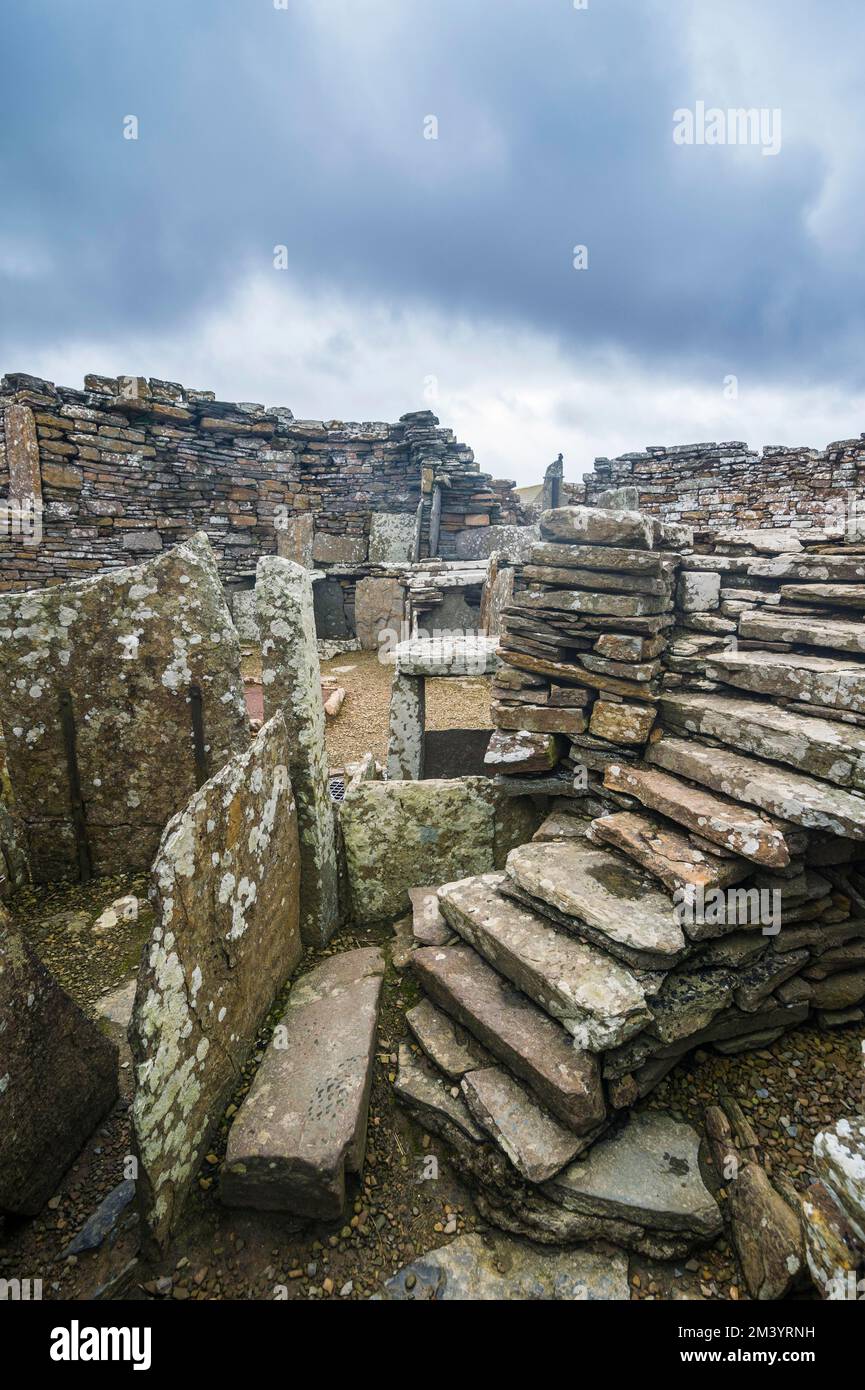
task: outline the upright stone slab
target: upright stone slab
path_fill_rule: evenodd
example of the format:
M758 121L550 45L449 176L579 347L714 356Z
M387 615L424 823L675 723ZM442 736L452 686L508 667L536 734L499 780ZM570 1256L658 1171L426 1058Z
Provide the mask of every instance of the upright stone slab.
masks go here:
M362 651L378 651L384 635L390 636L390 645L395 645L402 638L405 605L403 585L396 579L367 577L358 581L355 591L355 632Z
M389 711L388 775L391 780L419 780L423 777L424 761L425 705L425 676L406 675L396 672L392 682Z
M338 880L334 807L330 796L325 739L325 717L322 705L311 579L302 567L275 557L264 557L257 567L256 598L262 649L262 672L265 718L282 710L289 739L289 768L297 804L301 854L301 932L305 943L321 946L330 939L339 921Z
M111 874L150 867L166 822L188 800L198 786L247 745L249 733L240 668L240 649L208 539L201 533L150 562L65 585L0 596L0 705L17 812L25 828L34 878L39 882L79 874L85 866L95 873Z
M307 569L313 569L314 516L310 511L284 519L275 526L277 534L277 555Z
M39 1212L93 1130L111 1109L117 1096L117 1049L69 997L9 923L0 906L0 1214L33 1215Z
M251 1088L231 1128L221 1180L221 1199L228 1205L287 1212L323 1220L337 1219L344 1211L346 1172L360 1173L363 1164L379 1002L385 962L378 948L362 948L329 957L297 981L290 994L288 1009L277 1028Z
M483 777L448 780L366 782L348 793L340 809L354 921L361 923L380 920L409 910L409 890L493 870L496 835L496 814Z
M410 562L413 557L416 521L414 512L406 513L389 513L373 512L370 519L370 532L368 558L370 564L389 564Z
M167 826L153 870L156 920L141 966L129 1035L135 1069L133 1128L140 1163L139 1190L143 1212L153 1243L162 1248L169 1239L208 1142L272 1003L301 957L298 912L300 865L296 809L288 769L290 746L282 713L271 718L247 751L229 762Z

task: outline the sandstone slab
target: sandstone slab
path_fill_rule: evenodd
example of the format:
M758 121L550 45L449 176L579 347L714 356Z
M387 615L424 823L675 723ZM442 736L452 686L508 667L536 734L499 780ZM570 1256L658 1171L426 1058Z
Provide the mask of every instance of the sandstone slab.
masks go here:
M656 718L656 710L654 706L639 705L624 703L615 703L599 698L592 709L589 731L595 736L611 742L628 746L641 745L648 739Z
M0 693L9 770L18 814L25 827L34 877L39 881L150 868L165 823L209 776L248 744L249 731L240 670L240 647L209 542L201 533L150 562L35 591L0 595Z
M783 642L831 649L848 653L865 654L865 627L860 621L838 618L820 618L793 614L767 615L757 612L749 612L741 617L738 631L743 639L766 642Z
M490 739L484 759L485 765L505 775L550 771L556 767L560 757L561 746L555 734L532 732L524 728L516 732L495 729Z
M707 676L756 693L771 695L834 709L865 713L865 665L854 661L784 652L759 652L739 651L707 655L705 666Z
M660 710L665 727L678 734L699 734L717 739L740 751L788 764L797 769L841 786L865 789L865 733L855 726L791 712L771 702L692 692L672 693L662 696Z
M783 829L772 821L748 810L729 798L713 795L654 768L631 768L624 764L611 764L605 770L604 783L608 788L634 796L644 805L695 832L708 841L745 858L770 867L784 868L790 861L790 852Z
M290 994L288 1008L274 1034L263 1061L231 1127L221 1178L221 1199L227 1205L288 1212L305 1217L325 1220L338 1218L344 1209L346 1173L362 1171L384 958L377 948L363 948L334 955L297 980Z
M605 1138L546 1185L548 1194L572 1211L623 1219L637 1226L662 1231L683 1232L708 1240L719 1233L722 1224L718 1206L703 1182L698 1163L699 1137L693 1127L659 1112L649 1111L635 1116L614 1136Z
M505 1153L522 1177L533 1184L546 1181L573 1159L582 1147L582 1142L541 1107L530 1093L503 1069L491 1067L470 1072L462 1078L461 1090L471 1113L481 1127Z
M725 887L739 882L753 872L753 865L737 857L721 858L707 853L671 825L638 813L620 812L593 820L589 834L593 842L607 844L625 853L672 891L698 887L706 890Z
M613 546L650 550L654 547L655 532L652 518L636 511L618 511L578 506L565 506L544 511L539 519L542 540L582 545Z
M689 779L717 792L803 827L828 831L835 835L858 840L865 839L865 799L800 773L755 760L732 751L666 736L649 748L645 756L648 763Z
M420 1047L438 1069L458 1081L469 1071L489 1067L493 1062L488 1052L463 1028L428 999L423 999L406 1013L406 1020Z
M472 1233L462 1235L448 1245L419 1257L388 1280L383 1297L393 1301L628 1301L630 1296L627 1259L620 1251L599 1253L587 1248L563 1251L544 1249L500 1234L484 1235Z
M340 810L354 920L365 924L407 911L410 887L433 885L493 869L497 820L484 778L464 778L451 780L365 782L347 794Z
M330 793L312 587L309 572L301 566L272 556L259 561L256 583L256 604L260 634L265 717L269 719L278 711L283 714L289 743L288 767L297 807L301 857L300 910L301 936L306 943L320 946L329 940L339 922L339 912L335 814Z

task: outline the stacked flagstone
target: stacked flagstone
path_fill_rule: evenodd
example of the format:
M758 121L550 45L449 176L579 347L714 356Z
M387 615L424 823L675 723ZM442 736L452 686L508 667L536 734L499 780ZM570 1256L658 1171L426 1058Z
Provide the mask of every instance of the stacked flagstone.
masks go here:
M636 512L561 506L541 514L541 541L532 548L530 561L519 569L518 588L501 618L501 663L493 689L492 719L495 729L485 761L498 773L508 776L566 773L576 767L584 769L585 782L597 781L613 745L628 759L648 741L656 718L662 655L672 622L676 573L681 556L671 548L690 544L690 532L682 526L670 526Z
M792 592L762 610L752 595L729 619L718 611L726 577L767 561L755 554L684 556L666 549L677 537L641 515L563 507L541 517L542 537L506 617L494 710L498 729L491 760L508 783L569 792L530 842L511 851L504 872L477 876L440 887L437 922L428 899L419 900L413 966L427 997L407 1018L425 1063L404 1046L397 1090L428 1128L445 1137L478 1186L489 1219L542 1240L587 1239L603 1211L607 1238L638 1249L684 1247L715 1229L642 1188L662 1152L690 1164L671 1136L654 1134L669 1121L651 1111L627 1115L692 1048L709 1045L726 1054L763 1046L813 1014L826 1027L862 1020L865 989L865 783L858 709L865 662L854 654L816 657L801 635L764 650L728 642L764 611L801 602ZM836 554L836 570L844 568L845 601L853 607L856 557ZM657 580L657 592L627 586L640 576ZM803 614L810 623L840 621L824 612ZM559 720L563 713L586 721L583 732ZM573 774L577 763L590 766L588 783Z

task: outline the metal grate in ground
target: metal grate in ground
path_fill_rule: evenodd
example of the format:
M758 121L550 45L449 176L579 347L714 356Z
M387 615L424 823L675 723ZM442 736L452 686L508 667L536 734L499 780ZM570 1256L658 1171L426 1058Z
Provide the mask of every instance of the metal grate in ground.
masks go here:
M329 779L329 784L331 799L335 802L342 802L345 794L345 781L343 776L331 776Z

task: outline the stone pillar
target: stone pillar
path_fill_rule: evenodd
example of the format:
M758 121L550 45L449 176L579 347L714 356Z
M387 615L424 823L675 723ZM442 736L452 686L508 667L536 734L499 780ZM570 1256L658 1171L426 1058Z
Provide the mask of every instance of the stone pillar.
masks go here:
M289 769L297 803L301 859L301 933L305 943L318 946L328 942L339 922L338 877L334 809L330 794L325 739L325 719L322 701L310 572L295 563L275 557L263 557L257 566L256 605L261 642L263 691L265 720L281 709L288 729L290 752Z
M547 510L558 507L561 503L561 497L563 473L563 457L560 453L556 460L548 466L545 475L542 496L542 510Z
M442 488L440 483L436 482L434 486L430 518L429 539L429 553L430 557L438 556L442 506Z
M392 780L420 780L423 775L423 757L425 718L425 677L404 675L397 670L394 675L391 693L388 758L388 777Z

